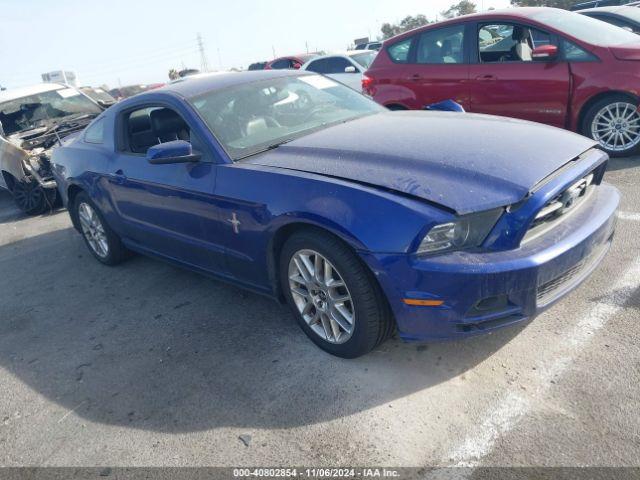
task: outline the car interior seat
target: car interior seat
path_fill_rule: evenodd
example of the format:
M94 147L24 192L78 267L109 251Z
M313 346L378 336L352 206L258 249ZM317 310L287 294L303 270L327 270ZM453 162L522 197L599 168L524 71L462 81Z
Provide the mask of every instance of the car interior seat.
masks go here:
M512 37L516 42L512 50L515 60L521 60L519 61L529 62L533 60L532 54L533 50L530 43L531 34L529 28L519 27L514 27Z
M180 115L170 109L164 108L159 108L150 112L150 118L151 128L157 139L158 143L163 143L178 140L190 141L190 135L189 128Z
M151 124L149 114L145 111L137 112L129 116L128 123L129 141L131 151L135 153L146 153L148 148L159 143L157 137L151 128Z

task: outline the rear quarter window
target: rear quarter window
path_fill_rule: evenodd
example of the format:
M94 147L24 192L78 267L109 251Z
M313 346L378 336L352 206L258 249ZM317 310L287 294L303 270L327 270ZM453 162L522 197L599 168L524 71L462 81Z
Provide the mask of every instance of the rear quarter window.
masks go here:
M87 128L84 135L84 141L88 143L96 144L100 144L104 143L104 119L99 119Z
M392 61L396 63L408 63L409 59L409 55L413 38L409 38L392 45L387 48L388 53Z

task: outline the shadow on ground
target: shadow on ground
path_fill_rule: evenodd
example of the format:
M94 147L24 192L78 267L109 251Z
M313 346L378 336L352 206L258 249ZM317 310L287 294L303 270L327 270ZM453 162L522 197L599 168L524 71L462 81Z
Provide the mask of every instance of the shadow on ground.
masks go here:
M640 157L636 156L631 157L617 158L611 158L609 162L607 171L616 171L630 169L640 169Z
M436 385L460 374L486 359L520 331L513 329L463 342L413 346L392 339L364 358L348 361L331 357L315 347L298 328L287 309L268 299L141 256L115 268L102 266L91 257L77 233L70 227L0 246L0 293L0 365L39 393L90 421L165 432L190 432L222 426L281 428L312 424L350 415Z

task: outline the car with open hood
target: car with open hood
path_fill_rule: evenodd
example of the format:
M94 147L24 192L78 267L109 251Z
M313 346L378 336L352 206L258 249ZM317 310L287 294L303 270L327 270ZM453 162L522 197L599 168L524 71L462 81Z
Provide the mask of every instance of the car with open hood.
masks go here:
M51 173L50 162L51 150L67 136L79 132L94 118L101 113L102 108L87 96L76 89L65 85L45 83L29 87L11 89L0 92L0 187L10 191L20 209L28 214L37 214L53 206L56 200L56 185Z
M340 357L355 357L370 351L397 330L405 341L461 338L524 322L555 303L589 276L606 254L613 238L619 195L616 189L602 182L609 158L590 139L549 126L500 117L436 111L391 112L351 89L324 76L296 71L264 71L216 75L182 82L120 102L103 113L84 132L53 152L53 171L72 220L95 259L110 266L125 260L131 251L153 256L287 302L304 332L321 348Z

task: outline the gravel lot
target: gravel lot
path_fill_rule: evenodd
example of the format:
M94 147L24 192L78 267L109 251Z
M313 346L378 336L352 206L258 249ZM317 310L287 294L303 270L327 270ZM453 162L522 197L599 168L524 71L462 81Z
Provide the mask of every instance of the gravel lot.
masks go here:
M326 355L305 338L286 309L272 301L144 257L137 257L117 268L104 267L91 257L63 211L30 219L19 214L5 191L0 197L0 466L334 466L357 465L420 466L474 465L607 466L640 465L640 216L640 159L613 160L606 180L622 190L623 200L615 247L599 269L579 290L528 325L460 343L418 345L392 340L364 358L349 362Z

